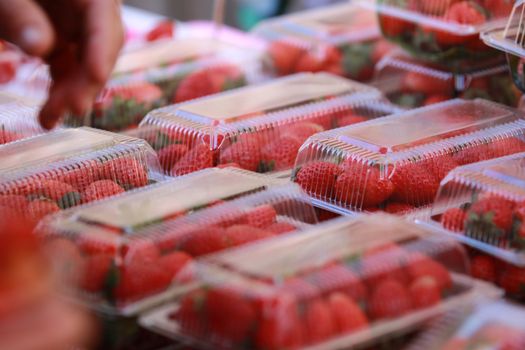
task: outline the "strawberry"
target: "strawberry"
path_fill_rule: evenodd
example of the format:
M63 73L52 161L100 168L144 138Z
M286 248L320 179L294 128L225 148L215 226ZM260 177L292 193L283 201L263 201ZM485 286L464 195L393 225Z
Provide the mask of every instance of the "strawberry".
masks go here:
M429 307L438 304L441 300L441 292L438 285L436 281L433 277L427 276L423 276L414 280L411 284L409 288L411 298L414 308L419 309Z
M65 284L77 287L82 280L82 276L86 271L85 260L82 255L79 248L70 239L62 238L54 238L46 241L43 250L46 257L50 258L54 272Z
M298 60L293 70L295 72L319 72L323 69L324 63L323 58L319 56L309 52L305 52Z
M54 179L71 185L79 191L81 192L90 184L98 179L99 179L100 173L102 166L100 162L91 158L90 160L85 160L78 163L70 166L62 170L55 176L53 176Z
M523 297L525 290L525 269L515 266L510 265L506 265L501 273L498 277L498 285L505 290L505 292L511 296L518 297Z
M363 208L372 207L380 204L390 197L394 189L392 182L387 179L381 179L378 167L369 166L365 166L357 164L352 167L347 167L337 179L335 186L335 197L344 203L357 208Z
M490 18L497 18L504 17L508 16L511 12L513 8L514 0L484 0L484 6L486 10L490 13Z
M366 117L358 115L347 115L337 119L337 123L338 127L342 127L362 122L369 120Z
M444 228L456 232L464 232L465 223L467 215L463 209L457 208L451 208L446 210L443 214L441 218L441 223Z
M6 84L12 80L16 77L17 69L20 63L18 58L9 54L4 52L0 58L0 84Z
M489 159L489 149L486 143L480 144L475 144L462 147L456 151L456 152L453 156L454 160L460 165L463 165L477 162Z
M440 94L444 94L452 96L454 91L454 83L452 79L442 79L427 75L427 74L415 71L410 71L405 75L403 80L402 87L405 91L414 92L419 92L428 95Z
M507 233L511 231L513 220L513 214L514 204L510 201L498 196L493 195L479 199L477 202L473 203L467 212L466 231L466 235L477 236L481 235L480 239L505 239Z
M313 344L322 342L334 336L337 330L334 318L328 303L321 299L315 299L308 303L304 317L305 329L305 333L308 337L308 341Z
M286 127L282 133L282 137L287 139L290 137L296 138L301 144L308 139L312 135L324 131L324 127L316 123L310 122L304 122L302 123L294 124Z
M336 327L336 333L348 333L368 327L368 321L366 316L355 301L351 299L348 295L341 293L332 293L328 298L328 302Z
M218 343L240 344L246 341L255 327L257 319L257 315L256 310L253 304L239 293L239 291L224 287L225 288L213 288L208 292L206 302L206 313L212 337L217 339Z
M511 154L517 153L525 151L525 143L519 139L514 137L500 139L494 140L488 144L488 158L496 158Z
M226 248L234 247L246 244L255 241L268 238L273 236L274 234L268 231L264 230L254 227L246 225L235 225L226 229L226 232L224 233L223 240Z
M204 313L207 294L207 291L203 289L198 289L193 291L192 291L182 298L179 308L174 312L169 315L169 318L178 322L184 333L196 337L201 337L205 335L207 330L205 326L206 322Z
M113 181L109 180L101 180L94 182L88 186L82 194L82 198L85 203L109 197L125 192L123 188Z
M3 195L0 194L0 206L14 209L22 213L26 211L29 202L25 196L12 194L14 195L5 194Z
M409 292L399 281L392 279L385 279L378 284L373 291L368 306L368 312L373 319L396 318L408 312L412 309L412 304Z
M441 155L441 156L429 159L426 163L428 170L435 176L438 181L440 181L445 178L448 173L459 165L457 163L452 157L445 155Z
M88 255L104 254L107 255L115 255L117 252L117 244L114 240L108 241L102 239L93 234L91 235L80 235L75 242L83 254Z
M173 176L179 176L184 175L200 170L207 168L213 167L213 157L212 152L209 147L204 144L199 144L193 148L183 156L181 158L173 167L169 173Z
M297 155L302 144L301 143L298 138L289 136L284 136L263 147L262 150L261 155L265 163L265 169L279 171L293 168Z
M279 286L279 293L288 293L294 296L299 300L307 300L319 297L321 293L320 289L308 282L304 279L297 277L288 278L284 283Z
M497 272L495 259L487 255L478 255L473 257L471 261L471 274L473 277L494 283L496 282L496 276Z
M78 193L76 189L71 185L60 181L54 180L41 180L33 183L33 189L32 193L33 195L45 197L56 202L60 200L64 197L74 193Z
M169 279L168 283L180 273L192 260L191 256L183 252L176 251L168 254L164 255L160 258L160 265L166 272Z
M406 203L416 206L421 206L432 202L433 201L439 187L439 182L422 164L414 163L408 163L395 168L392 179L395 189L391 198L399 202Z
M112 88L105 97L106 99L101 107L109 107L113 99L118 98L125 101L133 100L137 103L145 105L149 107L153 106L158 101L162 98L163 94L162 90L156 85L144 81L142 82L136 82L126 85Z
M380 246L365 251L361 260L361 275L369 289L373 289L383 281L388 279L395 280L405 285L409 281L409 277L406 272L403 264L406 252L398 246L394 244L392 245Z
M436 281L440 291L446 291L452 287L452 280L449 271L440 263L420 253L412 253L407 258L407 265L406 269L412 280L427 276L432 277Z
M218 227L206 227L201 230L195 231L191 233L190 237L186 239L182 245L182 249L192 256L196 257L204 255L225 249L227 246L224 240L224 236L226 231L222 228Z
M304 50L292 44L285 41L274 41L269 44L268 52L269 56L278 75L286 75L291 73L297 63L304 52Z
M396 17L383 14L379 14L379 22L383 35L388 38L391 37L397 37L403 35L408 32L412 31L414 29L414 25L406 20L402 19Z
M266 204L267 205L261 205L247 211L245 215L245 224L258 228L265 228L271 225L276 222L277 213L275 209L270 205Z
M165 147L158 151L158 156L159 162L165 172L169 172L172 167L188 152L188 146L181 144L172 144Z
M316 272L312 273L308 276L308 281L317 287L325 293L330 294L328 293L338 292L346 294L352 299L358 302L366 301L367 291L366 287L355 273L351 269L339 264L337 264L322 269Z
M381 59L392 51L396 48L396 46L388 41L382 38L376 40L373 51L372 56L372 60L374 63L374 65L378 63Z
M336 164L323 161L316 161L301 166L296 173L294 180L306 191L312 194L328 198L332 195L334 186L338 176L341 171L340 167Z
M388 213L395 214L404 214L411 211L415 209L414 206L405 203L389 202L385 207L384 211Z
M53 201L40 199L37 199L29 203L26 210L27 210L28 217L36 221L39 221L46 216L56 212L60 211L60 207Z
M108 276L108 273L113 262L113 258L111 255L103 254L97 254L99 255L87 256L85 259L84 272L80 283L80 287L84 290L88 292L95 293L102 291L105 283Z
M285 222L276 222L266 227L266 230L276 235L278 235L290 232L297 230L297 227L289 223Z
M453 4L448 8L443 17L445 21L454 22L458 24L471 25L479 25L485 23L486 17L482 8L473 1L461 1ZM447 32L439 29L430 28L426 30L434 34L436 41L440 47L447 47L464 44L474 40L478 41L479 39L473 35L457 35L451 32Z
M142 187L148 184L148 173L146 167L140 160L129 157L120 157L106 161L100 169L100 178L117 182L123 187L129 186L132 188Z
M165 38L174 38L175 23L170 20L163 20L158 23L151 29L147 32L146 36L146 40L150 42Z
M260 318L255 339L257 349L275 350L290 349L299 349L304 342L303 330L302 323L299 316L297 301L292 295L285 293L263 301L262 311L263 311Z
M261 145L259 141L255 139L248 139L246 138L231 145L222 151L220 157L220 163L235 163L239 164L241 168L252 171L265 172L272 169L265 169L261 165L262 158L261 149Z

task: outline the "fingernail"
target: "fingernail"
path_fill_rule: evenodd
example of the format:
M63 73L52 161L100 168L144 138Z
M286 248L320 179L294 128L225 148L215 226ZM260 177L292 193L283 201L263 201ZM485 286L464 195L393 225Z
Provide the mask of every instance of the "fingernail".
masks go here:
M28 26L23 29L21 37L21 45L25 48L31 48L36 46L42 43L43 37L42 33L34 26Z

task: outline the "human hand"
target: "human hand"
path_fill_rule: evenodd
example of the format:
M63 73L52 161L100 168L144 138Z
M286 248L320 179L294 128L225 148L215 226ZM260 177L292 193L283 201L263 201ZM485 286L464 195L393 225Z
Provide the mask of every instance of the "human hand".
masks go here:
M76 115L82 115L89 110L96 96L103 86L111 73L124 39L124 31L120 16L120 0L1 0L0 5L0 37L17 45L28 54L41 57L49 64L52 81L48 99L41 110L39 118L42 125L48 129L52 128L63 114L70 112Z

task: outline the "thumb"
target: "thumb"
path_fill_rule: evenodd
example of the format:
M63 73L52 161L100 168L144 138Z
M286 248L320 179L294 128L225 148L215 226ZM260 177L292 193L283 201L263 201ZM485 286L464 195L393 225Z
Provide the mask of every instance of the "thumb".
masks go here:
M0 37L17 45L29 55L42 56L47 55L52 48L54 43L54 31L51 23L41 7L32 0L2 0L0 3Z

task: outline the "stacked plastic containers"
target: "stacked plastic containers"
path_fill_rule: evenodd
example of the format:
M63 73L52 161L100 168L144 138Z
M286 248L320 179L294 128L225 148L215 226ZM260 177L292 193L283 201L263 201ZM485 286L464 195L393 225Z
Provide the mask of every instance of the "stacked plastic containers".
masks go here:
M22 102L16 102L9 98L2 103L0 103L0 145L43 133L44 132L37 119L38 111L39 109L35 106L30 106ZM3 97L0 93L0 99Z
M445 101L458 97L467 99L482 98L514 107L518 106L521 94L513 85L505 62L498 57L487 62L477 62L471 64L460 73L455 72L445 66L426 62L412 58L401 51L397 51L383 58L376 67L373 85L379 88L394 103L406 108L414 108Z
M498 53L496 51L486 46L479 38L481 31L505 21L512 9L514 1L510 0L478 1L471 0L451 1L414 1L380 0L374 1L362 0L359 2L368 4L376 9L383 34L386 38L398 44L416 57L429 61L445 63L452 65L461 61L478 61Z
M379 90L326 73L301 73L259 85L247 87L189 102L156 110L146 116L138 131L158 152L164 169L169 175L177 176L204 168L229 164L260 173L290 171L293 166L298 151L302 144L309 136L322 131L355 123L397 112L397 108L386 102Z
M93 201L131 189L144 186L151 182L163 179L155 153L145 141L85 127L84 128L59 130L51 133L40 135L4 145L0 147L0 203L37 220L48 214L77 205Z
M525 130L525 121L520 111L494 103L479 99L469 101L457 99L315 135L304 144L299 153L292 178L306 190L319 205L356 211L370 211L383 210L393 213L412 214L427 207L433 202L441 181L453 167L524 151L525 145L523 138Z
M525 314L523 309L510 304L500 302L480 305L474 308L461 308L443 317L434 323L409 346L404 350L463 350L502 349L516 350L525 348Z
M196 259L211 253L306 227L317 222L314 210L307 196L296 185L278 186L263 190L272 185L272 180L242 171L227 169L210 169L97 203L90 204L52 217L42 223L40 233L45 236L50 244L63 244L79 258L72 277L80 277L76 282L83 297L98 310L119 315L130 316L155 304L167 297L183 293L194 284L192 262Z
M255 79L260 64L258 53L261 49L258 42L247 35L226 27L216 28L210 23L188 23L180 31L175 39L156 40L124 51L118 60L112 77L94 104L92 113L85 116L72 116L66 120L66 124L77 126L86 125L113 131L117 131L135 127L150 110L163 106L212 94L244 85L250 79Z
M502 51L506 53L508 63L511 74L515 84L521 91L525 92L525 63L524 30L523 26L525 5L525 0L516 1L512 12L508 20L506 27L498 27L485 31L481 36L485 44Z
M471 247L472 273L475 277L487 280L505 289L508 295L520 299L525 297L525 244L524 207L525 199L525 152L514 155L460 167L452 171L443 181L431 212L426 221L441 232L457 239Z
M468 271L466 253L457 242L432 235L414 225L392 216L374 215L340 219L314 227L300 235L288 235L208 257L195 268L195 276L201 285L176 303L162 306L141 318L141 325L174 339L190 341L207 348L238 349L339 349L378 344L388 336L400 336L421 326L432 317L461 305L466 305L483 296L498 296L497 292L487 284L476 281L464 275Z
M376 16L373 10L366 9L354 3L347 3L334 5L264 21L253 30L255 34L265 39L269 43L265 60L266 69L278 75L286 75L299 72L312 72L325 71L343 76L355 80L364 81L371 80L375 64L393 47L381 35Z

